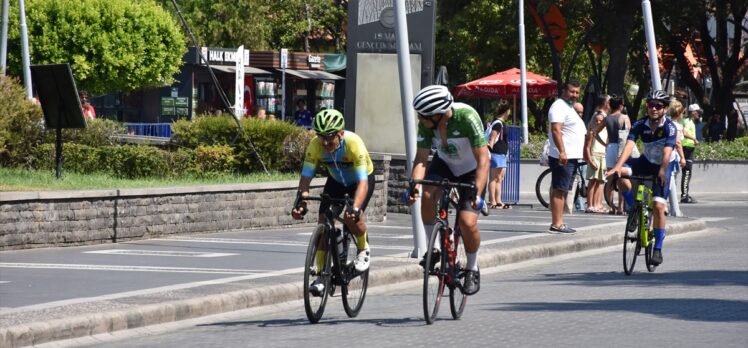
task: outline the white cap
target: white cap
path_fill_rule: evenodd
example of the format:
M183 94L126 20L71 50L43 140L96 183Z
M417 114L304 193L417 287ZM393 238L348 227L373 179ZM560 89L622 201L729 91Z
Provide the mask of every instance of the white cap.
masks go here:
M690 112L694 111L703 112L703 111L698 104L692 104L688 106L688 111Z

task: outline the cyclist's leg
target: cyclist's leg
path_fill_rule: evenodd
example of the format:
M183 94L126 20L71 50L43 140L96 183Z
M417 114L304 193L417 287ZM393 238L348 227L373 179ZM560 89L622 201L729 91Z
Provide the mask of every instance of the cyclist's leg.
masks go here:
M460 189L460 199L459 203L460 207L459 213L457 219L463 239L467 261L465 268L466 272L463 286L463 290L466 295L472 295L478 292L480 288L480 276L478 262L478 255L480 244L480 234L479 227L477 223L480 211L472 208L471 202L476 193L464 189ZM471 171L455 179L460 182L471 183L475 182L475 171ZM480 196L480 191L476 194Z
M435 186L423 185L421 187L422 192L421 209L421 214L425 232L426 232L426 240L429 240L434 224L436 207L442 194L441 188ZM425 179L438 181L446 178L447 179L452 180L454 177L451 171L445 162L435 155L425 173Z
M375 177L373 173L368 176L368 187L364 201L359 209L360 209L360 217L358 221L356 221L352 218L345 218L345 223L348 228L355 236L355 240L358 254L354 262L354 264L357 270L362 272L368 269L370 260L370 249L367 236L367 227L364 220L364 214L375 187ZM357 183L346 188L346 192L350 197L354 197L356 193Z
M655 180L653 187L653 203L654 207L653 226L653 230L655 238L655 242L653 258L653 263L658 264L662 263L662 255L661 251L666 231L666 216L665 212L667 207L667 199L669 195L670 185L669 181L671 178L675 163L671 162L667 169L665 174L666 182L660 184L659 180ZM652 171L659 170L659 165L652 165Z

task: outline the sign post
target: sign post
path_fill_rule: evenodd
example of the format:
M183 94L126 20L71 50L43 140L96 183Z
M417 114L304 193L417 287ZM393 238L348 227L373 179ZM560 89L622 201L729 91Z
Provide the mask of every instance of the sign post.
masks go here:
M285 107L286 103L285 101L286 97L285 76L285 70L288 66L288 49L282 48L280 56L280 64L282 71L282 83L281 87L282 91L281 98L281 120L286 121L285 112Z
M244 47L242 44L237 50L235 62L235 70L236 68L235 77L235 96L234 116L239 120L243 117L245 112L244 107L244 77L245 73L244 68L245 64L244 59Z

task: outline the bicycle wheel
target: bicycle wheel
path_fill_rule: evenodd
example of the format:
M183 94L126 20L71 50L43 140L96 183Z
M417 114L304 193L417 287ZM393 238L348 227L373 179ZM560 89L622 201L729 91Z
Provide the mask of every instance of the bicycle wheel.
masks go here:
M639 237L639 228L641 228L640 220L641 212L641 206L636 206L628 216L625 230L623 252L623 262L624 270L626 275L632 275L636 260L641 248Z
M311 323L317 323L321 318L324 312L330 289L331 281L331 275L332 253L328 252L326 254L323 270L317 270L316 263L316 254L319 242L325 235L325 229L324 225L318 225L312 234L307 251L305 265L303 288L305 309L307 317ZM324 289L320 295L316 296L309 291L309 287L316 278L320 279Z
M440 222L436 222L432 231L427 245L427 249L424 266L429 268L424 271L423 302L424 315L427 324L432 324L436 318L442 298L445 282L446 264L441 261L445 258L443 254L438 255L434 254L436 249L446 250L442 242L443 240L442 235L445 231L445 226Z
M460 234L458 229L453 235L454 236L453 247L455 250L455 269L452 274L456 276L464 274L464 269L467 263L467 257L461 233ZM450 308L453 319L459 319L462 315L467 301L467 297L459 287L453 285L449 287L450 291ZM459 279L455 279L455 284L461 280Z
M647 234L648 242L647 246L645 250L645 261L648 272L654 272L658 266L651 263L655 242L654 234L652 227L652 213L650 212L647 216L646 224L648 227L648 232Z
M536 182L535 189L537 198L542 205L546 208L548 208L550 203L551 177L551 169L549 168L541 173Z
M340 260L343 268L343 274L344 280L342 288L342 297L344 309L347 315L351 318L357 317L363 305L367 290L368 284L369 270L362 272L357 271L354 266L352 260L356 257L358 252L353 234L347 230L344 237L344 242L347 247L347 255Z

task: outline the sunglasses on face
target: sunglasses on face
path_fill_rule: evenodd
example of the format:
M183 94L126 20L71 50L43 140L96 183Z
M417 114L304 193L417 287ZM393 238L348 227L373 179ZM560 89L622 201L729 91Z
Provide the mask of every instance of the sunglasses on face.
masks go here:
M648 108L652 108L656 110L660 110L666 107L665 106L663 103L655 102L648 102L647 105Z
M326 142L330 142L334 141L337 136L337 133L325 134L319 134L318 132L317 136L322 140Z

